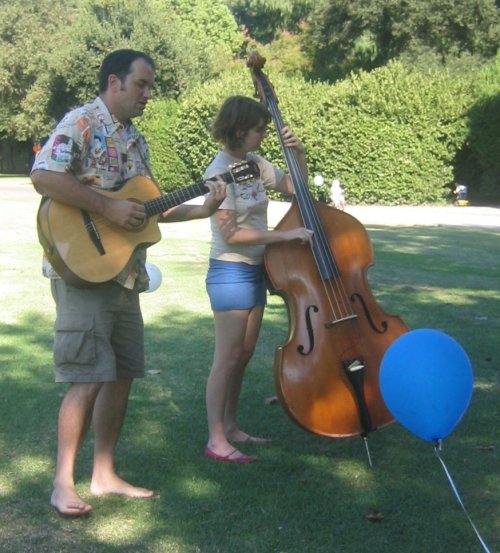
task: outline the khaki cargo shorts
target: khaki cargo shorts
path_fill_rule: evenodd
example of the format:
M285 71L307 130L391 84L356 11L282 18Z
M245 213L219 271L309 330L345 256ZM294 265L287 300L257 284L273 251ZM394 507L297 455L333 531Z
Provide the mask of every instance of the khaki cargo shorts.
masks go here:
M56 303L57 315L55 325L54 352L55 381L68 383L87 382L107 382L114 381L118 378L135 378L144 376L144 328L138 294L114 282L102 284L88 289L76 288L59 279L51 279L51 290Z

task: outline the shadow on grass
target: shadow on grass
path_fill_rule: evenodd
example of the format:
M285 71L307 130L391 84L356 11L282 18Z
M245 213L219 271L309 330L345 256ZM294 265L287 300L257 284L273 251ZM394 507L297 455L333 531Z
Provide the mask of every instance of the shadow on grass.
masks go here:
M126 480L156 490L157 498L147 501L116 497L92 498L88 495L92 450L91 436L86 440L77 464L78 489L94 506L94 514L83 520L61 519L48 505L55 460L57 413L64 387L52 384L52 320L34 311L24 314L17 324L0 324L0 351L2 363L0 461L0 550L12 552L168 552L325 552L472 552L480 548L455 499L430 444L420 441L396 424L371 434L369 441L375 467L369 470L361 439L332 440L307 433L290 422L279 405L267 405L265 399L274 394L272 351L286 339L288 322L285 306L273 297L267 309L259 346L248 369L241 398L240 423L245 431L274 438L272 446L241 448L258 456L258 463L241 466L217 463L201 456L207 437L204 395L212 355L213 327L211 315L167 307L146 323L147 370L155 371L134 385L117 454L117 470ZM482 250L490 249L490 263L468 273L467 259L439 229L402 230L373 229L376 263L373 281L377 297L387 311L399 314L411 328L438 327L454 336L467 349L475 366L476 384L472 405L451 437L444 442L443 454L474 521L491 547L499 543L494 524L498 522L498 368L498 266L491 264L491 249L497 248L498 235L481 233ZM477 239L478 233L457 232L463 244ZM382 515L382 521L372 523L366 516L371 508ZM430 259L434 251L448 260L444 268ZM157 301L167 298L170 290L163 290Z

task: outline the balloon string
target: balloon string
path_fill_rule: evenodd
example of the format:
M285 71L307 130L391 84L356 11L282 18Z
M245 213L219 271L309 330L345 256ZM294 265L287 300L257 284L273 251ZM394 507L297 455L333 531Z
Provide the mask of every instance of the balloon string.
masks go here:
M438 458L442 466L449 481L453 491L457 499L465 514L476 534L480 542L483 547L485 552L490 553L490 551L488 547L482 538L480 534L468 513L461 499L457 489L449 472L444 462L439 453L439 449L441 448L441 441L439 440L435 445L435 451Z

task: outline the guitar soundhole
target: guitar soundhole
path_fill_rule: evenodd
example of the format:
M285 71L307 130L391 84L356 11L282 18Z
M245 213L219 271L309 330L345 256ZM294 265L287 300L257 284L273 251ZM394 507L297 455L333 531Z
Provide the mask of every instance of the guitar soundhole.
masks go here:
M132 230L132 232L136 233L137 232L142 232L145 228L146 227L148 222L147 219L144 219L141 223Z

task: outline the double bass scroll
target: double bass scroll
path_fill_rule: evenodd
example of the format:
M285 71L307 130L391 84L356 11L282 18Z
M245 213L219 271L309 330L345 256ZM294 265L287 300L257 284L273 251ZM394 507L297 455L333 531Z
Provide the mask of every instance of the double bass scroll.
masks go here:
M302 226L314 231L312 245L289 242L271 244L266 247L264 262L273 291L284 299L289 319L289 333L285 344L275 349L274 374L277 393L284 410L296 424L313 433L331 437L366 436L370 432L391 423L393 419L382 398L379 386L379 370L383 355L392 342L409 329L399 317L386 314L378 304L368 286L367 271L373 263L373 251L366 230L358 220L346 213L314 200L292 149L283 147L283 152L294 187L294 198L290 208L276 228L280 230L289 230ZM265 60L255 51L247 62L259 97L270 111L279 138L284 124L273 87L262 71Z

